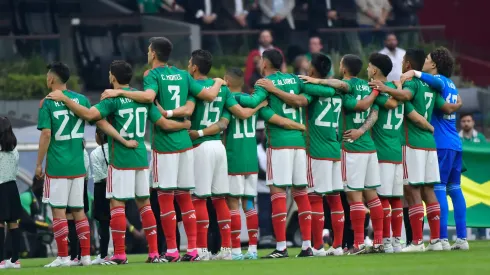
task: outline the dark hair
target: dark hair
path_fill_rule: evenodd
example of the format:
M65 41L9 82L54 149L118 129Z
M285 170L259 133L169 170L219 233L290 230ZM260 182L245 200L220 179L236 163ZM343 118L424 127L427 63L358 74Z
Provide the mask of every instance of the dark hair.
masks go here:
M411 66L412 69L415 70L421 71L423 67L423 65L425 61L426 55L423 49L407 49L405 55L405 60L409 62Z
M201 49L200 49L193 51L191 54L191 62L192 64L197 66L200 73L204 75L207 75L211 69L212 65L213 58L212 55L209 51Z
M110 66L110 70L111 74L115 77L119 84L124 85L129 84L132 78L132 74L133 74L131 65L125 61L121 60L116 60L112 62Z
M460 116L460 120L464 118L465 117L469 116L470 117L474 120L473 115L472 113L462 113Z
M385 39L385 40L389 38L388 37L392 35L395 36L396 39L396 34L393 32L388 32L387 34L386 32Z
M269 61L274 69L280 69L283 63L283 58L282 53L275 49L268 49L270 50L265 50L262 55L262 58L265 59L269 60Z
M391 60L387 55L379 53L374 53L369 56L369 62L380 70L384 76L386 76L391 72L393 65Z
M343 56L343 65L348 71L352 76L357 76L360 72L362 68L363 64L363 63L360 57L356 55L350 54L348 54Z
M167 62L168 61L173 48L173 45L170 40L165 37L153 37L149 39L150 47L155 53L158 60L163 62Z
M69 80L70 76L70 72L69 68L66 64L59 62L54 62L48 65L47 64L47 69L52 73L58 76L58 77L63 84L67 82Z
M313 53L311 56L311 64L313 67L322 78L325 78L328 74L330 72L332 63L331 62L330 58L323 54L319 53Z
M269 33L272 37L272 31L269 29L262 29L261 31L260 29L259 36L259 37L265 32L269 32Z
M231 67L227 69L226 74L227 75L228 75L235 78L242 78L244 75L243 71L240 68L236 67Z
M0 117L0 151L7 152L14 150L17 145L17 140L15 135L12 129L12 127L11 123L7 117Z
M430 55L432 60L435 64L437 69L438 74L442 75L449 78L452 75L454 67L454 59L448 49L444 47L439 47L431 52Z

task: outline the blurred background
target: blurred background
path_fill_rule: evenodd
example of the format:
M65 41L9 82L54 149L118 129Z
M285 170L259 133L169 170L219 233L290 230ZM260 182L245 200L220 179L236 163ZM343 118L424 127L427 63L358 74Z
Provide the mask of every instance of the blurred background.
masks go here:
M274 46L282 51L286 60L283 70L300 74L304 73L311 53L323 52L331 58L334 64L330 77L339 77L338 65L342 55L348 53L359 54L366 62L368 54L378 51L388 54L394 63L393 80L399 76L404 49L421 46L428 52L438 46L450 48L456 58L456 70L452 78L459 89L464 105L458 114L460 134L465 142L464 158L469 171L463 175L463 188L467 198L470 239L489 238L490 218L490 149L484 136L490 137L490 49L489 30L481 24L490 6L486 0L463 1L458 0L215 0L0 0L0 116L8 116L14 125L21 153L21 169L18 180L19 191L24 194L23 205L27 214L35 221L49 222L49 212L36 199L36 189L32 182L39 134L36 127L39 102L48 92L45 84L46 64L58 59L70 66L72 74L67 87L87 95L94 104L98 102L101 92L108 87L108 68L113 59L124 59L131 63L134 69L133 87L141 88L143 73L146 69L148 38L155 36L167 36L175 46L169 63L185 70L191 51L201 48L209 50L215 55L210 76L222 78L227 67L234 66L245 69L244 92L253 92L253 84L260 76L255 65L263 50ZM36 256L34 243L47 244L50 240L42 240L41 227L26 225L26 256ZM87 127L85 137L88 153L96 146L94 128ZM288 236L293 244L296 227L290 226ZM269 236L269 230L261 228L261 236ZM264 139L259 133L258 148ZM362 70L361 77L366 77L366 70ZM36 202L36 213L31 209ZM90 191L93 185L89 179Z

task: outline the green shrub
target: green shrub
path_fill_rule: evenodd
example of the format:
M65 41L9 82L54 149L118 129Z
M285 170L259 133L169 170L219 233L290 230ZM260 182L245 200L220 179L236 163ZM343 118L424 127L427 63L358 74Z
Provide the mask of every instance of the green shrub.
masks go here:
M0 62L0 98L7 100L40 99L47 95L48 91L46 84L46 66L47 64L41 57L35 56L28 59L4 62ZM70 90L78 91L80 90L79 77L72 74L67 84Z
M13 73L11 73L5 76L0 76L0 98L7 100L39 99L45 97L49 92L46 86L46 75L28 75ZM70 90L79 91L80 87L78 83L79 79L77 76L71 76L67 84Z

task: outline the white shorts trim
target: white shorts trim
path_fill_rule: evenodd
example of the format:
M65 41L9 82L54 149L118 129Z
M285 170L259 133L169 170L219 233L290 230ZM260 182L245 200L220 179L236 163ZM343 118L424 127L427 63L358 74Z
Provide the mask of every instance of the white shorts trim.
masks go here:
M226 149L220 140L203 141L199 146L194 148L194 167L195 187L193 194L199 197L229 195L229 188L227 170L227 162Z
M194 156L193 149L182 152L161 154L155 151L152 152L152 173L153 183L152 187L164 190L190 190L195 188L194 169Z
M342 163L343 167L342 172L342 176L345 187L345 191L361 191L365 189L372 189L380 186L380 178L378 160L376 152L372 153L352 153L342 150Z
M111 166L109 166L108 171L107 185L106 194L106 198L110 199L123 200L127 200L137 198L148 198L150 195L149 169L135 170L118 169Z
M411 185L416 185L433 184L440 183L440 179L438 159L437 152L411 148L407 146L406 151L406 159L408 178L408 183Z
M273 185L279 187L287 187L291 186L302 187L307 187L306 162L306 153L304 149L277 149L267 148L267 181L266 185Z
M54 208L64 208L68 207L75 208L84 208L84 177L72 178L52 178L46 175L45 180L43 194L43 203L48 203Z
M230 190L230 196L237 197L257 197L257 192L258 174L249 174L247 175L228 175L228 178Z
M341 161L338 161L315 159L308 156L307 168L308 188L308 193L313 193L324 194L343 191L344 189L342 181L341 170Z

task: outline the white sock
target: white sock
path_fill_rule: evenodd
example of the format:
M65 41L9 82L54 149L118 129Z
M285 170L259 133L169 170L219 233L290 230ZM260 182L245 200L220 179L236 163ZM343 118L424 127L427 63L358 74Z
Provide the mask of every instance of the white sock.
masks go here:
M167 249L166 253L175 253L179 251L175 248L176 249Z
M239 255L237 254L241 254L241 248L232 248L232 254Z
M311 241L303 241L302 244L302 250L304 250L311 247Z
M248 252L255 253L257 253L257 245L249 245Z
M281 241L283 242L277 242L276 245L276 250L281 251L285 250L287 247L286 241Z

